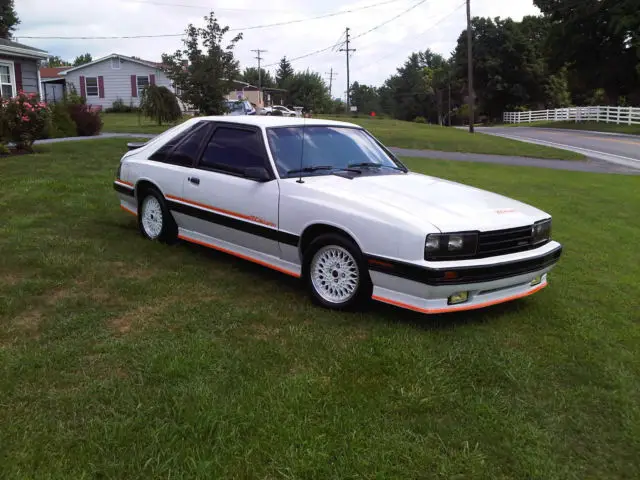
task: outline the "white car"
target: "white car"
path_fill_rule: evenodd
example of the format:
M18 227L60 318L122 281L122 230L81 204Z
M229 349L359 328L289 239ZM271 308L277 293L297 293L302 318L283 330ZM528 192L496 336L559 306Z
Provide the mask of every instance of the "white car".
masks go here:
M273 114L274 111L278 111L282 113L282 116L287 117L300 117L302 113L294 110L291 110L284 106L280 105L274 105L269 107L265 107L263 110L263 114L268 116Z
M179 239L219 250L304 280L313 299L325 307L337 309L352 308L369 298L424 313L439 313L475 309L531 295L547 286L547 275L561 256L562 246L551 238L551 217L547 213L513 199L446 180L411 172L369 133L357 125L336 121L257 116L195 117L143 144L133 144L121 160L114 186L122 208L138 217L138 227L145 238L170 243Z

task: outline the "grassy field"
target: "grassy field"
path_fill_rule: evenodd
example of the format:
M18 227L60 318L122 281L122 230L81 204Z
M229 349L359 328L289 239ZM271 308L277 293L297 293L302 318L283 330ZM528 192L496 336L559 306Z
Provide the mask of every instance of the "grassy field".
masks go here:
M102 131L112 133L133 133L156 134L161 133L170 128L173 124L158 125L146 117L133 113L102 113L103 127Z
M364 127L388 146L419 149L485 154L510 155L549 159L572 160L581 160L585 158L583 155L573 152L479 133L472 135L461 129L422 124L391 119L355 118L344 116L340 117L326 117L358 124Z
M640 177L589 174L469 163L406 159L412 169L490 189L534 204L554 215L554 236L565 245L565 255L550 277L550 287L530 298L476 312L429 317L374 303L365 313L334 313L312 306L296 280L216 252L183 243L170 247L142 240L133 217L119 210L112 184L119 156L125 151L125 139L53 144L34 156L1 159L3 176L0 195L0 448L2 478L121 478L454 479L633 479L640 470L640 315L640 267L637 252Z
M413 123L387 119L375 119L343 117L332 117L337 120L341 120L359 124L366 128L388 146L408 148L504 155L514 155L549 159L580 160L585 158L583 155L573 152L482 134L471 135L457 129ZM110 114L102 114L104 125L103 132L136 133L160 133L170 126L159 126L136 114Z
M626 125L620 124L593 122L586 122L564 121L552 122L542 121L540 122L533 122L530 124L506 124L503 126L516 127L520 126L527 127L553 128L581 130L630 134L640 135L640 125Z

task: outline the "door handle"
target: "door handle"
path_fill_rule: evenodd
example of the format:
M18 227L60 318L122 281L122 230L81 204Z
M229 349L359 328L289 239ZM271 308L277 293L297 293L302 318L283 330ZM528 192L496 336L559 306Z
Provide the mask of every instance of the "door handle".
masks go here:
M196 177L188 177L188 181L196 185L199 185L200 183L200 179Z

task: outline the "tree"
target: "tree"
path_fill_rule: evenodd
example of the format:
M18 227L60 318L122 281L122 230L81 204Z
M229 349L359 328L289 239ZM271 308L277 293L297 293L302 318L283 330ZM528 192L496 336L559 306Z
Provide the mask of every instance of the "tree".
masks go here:
M571 93L569 87L568 71L566 65L557 73L553 75L550 75L545 87L545 92L547 99L547 107L551 109L569 107L571 104Z
M359 112L368 114L374 111L379 113L380 109L380 98L377 89L374 87L366 85L362 85L355 81L352 85L350 90L351 94L351 104L357 107Z
M47 60L46 65L48 67L55 67L70 66L69 62L65 61L61 57L57 56L49 56Z
M255 67L249 67L244 69L244 71L241 76L241 80L245 82L255 86L259 86L259 78L258 69ZM275 82L273 78L269 72L261 68L261 84L263 88L271 88L275 87Z
M73 64L73 66L78 66L92 62L92 57L90 53L86 53L81 55L80 55L75 58Z
M17 25L21 23L14 9L14 0L0 0L0 38L7 39L11 39L14 31L16 29Z
M150 85L144 88L140 101L140 110L146 116L156 121L159 126L164 122L169 123L176 121L183 115L176 97L167 87L154 85Z
M191 24L186 28L186 37L183 41L184 48L171 55L163 54L162 59L167 75L181 92L180 98L186 103L194 106L202 113L209 115L223 114L226 110L225 98L234 88L233 82L239 75L239 69L238 62L234 57L233 51L236 45L242 38L242 33L235 36L225 47L222 43L230 27L220 27L212 11L208 17L204 17L207 25L203 28L197 28Z
M287 81L294 75L294 71L292 66L285 56L280 61L278 68L276 72L276 81L278 88L286 88Z
M298 106L303 106L306 111L311 110L315 112L331 111L332 104L327 85L318 73L305 71L307 72L297 72L287 79L288 93L289 102Z

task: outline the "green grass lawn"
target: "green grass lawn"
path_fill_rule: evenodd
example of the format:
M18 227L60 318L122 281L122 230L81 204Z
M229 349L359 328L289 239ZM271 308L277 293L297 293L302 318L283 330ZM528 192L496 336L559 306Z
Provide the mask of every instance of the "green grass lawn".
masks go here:
M371 118L342 116L343 117L326 117L358 124L364 127L388 146L408 148L471 153L521 156L548 159L573 160L581 160L585 158L582 154L540 145L532 144L480 133L470 134L464 130L390 119L375 119Z
M142 115L135 113L103 113L101 117L103 121L103 126L102 131L110 133L134 133L157 134L163 132L175 124L169 124L157 125L157 123Z
M503 126L516 127L521 126L526 127L557 128L564 129L583 130L618 133L631 134L640 135L640 125L616 124L611 123L589 122L561 121L555 122L539 121L541 122L533 122L530 124L506 124Z
M550 159L581 160L586 157L577 153L539 145L531 144L479 133L472 135L458 129L413 123L396 120L384 119L352 118L345 117L324 117L356 123L366 128L388 146L396 147L486 154L511 155ZM145 133L152 134L161 133L172 125L159 126L142 116L135 114L118 114L108 113L102 115L104 132L133 133Z
M187 244L170 247L142 240L133 217L120 210L111 184L126 140L112 139L49 145L36 155L0 159L3 175L0 196L0 461L3 478L122 478L453 479L633 479L640 470L640 312L640 265L637 245L640 178L407 158L410 168L512 196L540 207L554 215L554 236L565 245L565 255L550 276L550 286L533 297L479 311L440 316L425 316L375 303L365 313L334 313L313 306L296 280L214 251Z

